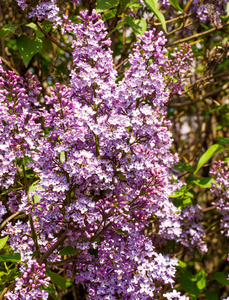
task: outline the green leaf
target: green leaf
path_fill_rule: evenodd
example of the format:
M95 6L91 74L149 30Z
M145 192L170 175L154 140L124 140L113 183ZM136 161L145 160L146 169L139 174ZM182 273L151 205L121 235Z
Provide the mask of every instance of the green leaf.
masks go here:
M164 16L163 15L158 9L157 7L158 1L156 0L144 0L144 1L148 7L148 8L152 10L157 17L166 33L167 33L167 30Z
M197 167L194 173L195 175L203 165L216 154L219 152L224 150L225 148L221 145L217 144L213 144L215 145L210 146L206 152L201 156L199 161L198 162Z
M182 269L183 268L187 267L187 263L184 262L180 260L178 260L179 265Z
M74 255L78 253L79 252L78 249L73 248L71 245L69 245L65 247L59 252L59 255Z
M173 201L173 204L178 208L180 207L182 209L192 203L192 201L191 197L187 196L183 196L185 197L177 198L176 197Z
M206 299L209 300L218 300L219 299L219 295L214 291L207 291L205 294Z
M185 292L189 293L190 296L193 297L193 300L198 298L198 297L206 285L206 276L204 271L202 270L195 275L191 274L187 269L183 269L180 274L180 279L179 279L181 287Z
M97 0L97 6L96 8L97 12L102 12L114 7L116 7L119 3L121 1L117 0Z
M35 183L38 183L39 181L40 180L36 181L29 187L29 191L44 190L42 187ZM40 201L40 196L36 194L34 196L34 202L37 203Z
M116 30L124 24L126 23L123 19L122 21L118 23L118 24L115 28L110 31L107 37L108 37Z
M51 28L52 30L53 23L47 20L44 20L41 24L42 27L47 33L50 32Z
M0 277L5 276L3 275L7 275L7 273L1 271L0 273Z
M4 255L0 255L0 262L19 262L21 261L21 257L20 253L13 253L15 254Z
M3 26L0 30L0 38L6 37L11 34L15 33L16 29L17 29L18 25L14 24L7 24Z
M169 0L169 1L172 5L177 11L181 11L182 13L182 10L179 4L178 0Z
M205 289L206 285L206 275L204 270L200 270L196 275L197 286L201 292L202 291Z
M17 48L26 67L27 67L30 61L34 55L43 49L43 42L41 39L37 38L29 38L28 36L22 35L17 39Z
M229 2L227 2L226 10L227 12L227 16L229 16Z
M137 11L142 8L142 4L141 3L137 3L131 4L131 3L128 5L126 6L129 7L134 10Z
M194 184L202 188L211 188L212 184L216 182L215 179L208 177L203 177L199 178L195 177L189 177L186 179L186 183L190 184Z
M42 286L42 290L44 290L48 292L51 297L55 300L62 300L58 297L57 297L52 284L50 282L48 287L47 287L43 285Z
M194 168L187 163L186 165L186 163L178 162L178 164L173 167L173 169L183 172L188 172L193 173L195 171Z
M102 16L103 21L105 22L110 19L115 17L116 13L117 13L117 9L112 9L114 10L110 10L104 13Z
M5 245L8 239L8 235L4 237L5 238L0 239L0 249L2 249Z
M37 25L32 22L26 25L26 26L31 28L34 29L35 33L36 33L36 37L40 38L38 37L44 37L44 34L38 29Z
M229 285L229 280L226 279L229 277L221 272L217 272L213 275L212 279L216 280L218 283L226 285Z
M144 18L139 19L135 20L130 16L127 16L126 19L127 24L131 27L135 35L139 35L138 34L142 36L147 29L147 24Z
M66 290L66 282L64 278L58 274L54 272L51 271L47 268L46 270L47 274L51 279L52 282L58 286L64 291Z
M185 195L191 197L196 197L196 193L189 187L187 185L183 185L179 190L173 191L175 192L171 195L168 196L171 198L175 198Z
M212 113L213 112L223 110L227 108L227 104L222 104L224 105L217 106L214 108L210 110L207 110L205 113L205 115L208 115Z
M229 138L225 138L221 136L219 136L218 139L218 143L221 145L229 144Z

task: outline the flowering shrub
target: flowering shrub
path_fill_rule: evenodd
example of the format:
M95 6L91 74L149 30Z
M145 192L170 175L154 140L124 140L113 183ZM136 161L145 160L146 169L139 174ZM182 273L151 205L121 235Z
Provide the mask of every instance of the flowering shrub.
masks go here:
M0 65L0 188L3 199L0 205L1 237L0 249L9 246L6 261L16 263L15 274L7 278L0 299L47 299L50 295L58 300L53 284L65 291L66 281L83 285L87 299L187 299L188 295L176 290L176 269L184 268L179 274L187 271L183 262L174 256L174 248L178 246L189 258L207 253L207 246L204 240L207 233L202 223L203 217L200 206L194 201L184 202L187 192L182 193L185 187L175 174L179 157L171 151L173 140L169 128L172 124L167 118L167 105L169 99L183 94L192 70L193 54L190 44L182 43L173 49L168 48L164 32L151 28L137 35L131 51L127 50L128 57L122 75L114 65L115 49L104 21L106 14L100 15L94 9L82 10L76 18L68 16L68 9L80 5L80 1L73 1L61 7L59 1L40 1L36 3L15 0L30 21L27 27L35 31L36 37L21 34L17 41L17 48L28 71L20 73L12 66L10 71L4 66L5 60L3 56ZM39 80L39 70L35 76L36 64L29 67L32 57L44 47L50 46L47 41L51 41L63 51L62 56L67 66L66 82L58 82L54 77L48 78L50 86ZM211 191L219 196L223 188L217 180ZM220 199L217 205L223 215L225 204ZM22 43L27 40L32 50L29 54ZM61 42L57 41L54 36L55 31L60 35ZM193 276L192 281L200 282L206 274L199 279ZM222 222L225 229L227 220L225 215ZM182 289L193 297L192 293L183 288L180 279ZM200 294L204 288L199 288L196 294ZM131 23L134 32L137 27ZM155 15L158 10L153 8ZM193 6L198 4L193 0Z

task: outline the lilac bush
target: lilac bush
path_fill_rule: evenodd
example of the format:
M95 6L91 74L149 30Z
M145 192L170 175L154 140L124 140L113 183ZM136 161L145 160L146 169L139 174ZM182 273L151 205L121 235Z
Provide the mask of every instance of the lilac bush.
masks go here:
M62 30L73 36L72 47L72 66L68 85L53 84L43 102L40 85L36 77L28 73L23 77L1 67L0 88L0 164L0 184L7 197L0 207L0 217L18 211L24 218L13 221L9 221L1 232L2 237L8 234L10 247L21 255L20 276L15 279L15 285L3 296L7 299L31 299L47 299L48 295L42 286L48 286L50 280L44 267L51 268L54 272L61 264L74 282L83 284L87 289L89 299L157 299L163 287L173 288L177 259L162 251L161 246L172 240L186 247L188 252L197 249L203 253L207 251L202 239L205 232L199 222L201 217L196 206L188 206L183 211L175 206L169 196L183 185L172 172L172 168L178 161L177 155L171 153L172 138L169 129L170 123L166 118L166 104L170 95L181 92L192 61L192 53L189 45L183 44L169 55L165 46L166 40L162 32L156 33L155 29L148 31L138 39L128 59L130 66L121 79L114 67L110 40L104 23L95 11L81 13L77 23L70 21L63 24ZM45 18L58 24L57 10L52 7L54 2L41 2L30 13L29 17ZM168 299L188 299L174 290L162 295ZM147 235L144 230L154 224L154 232ZM27 2L17 1L22 8L26 8Z

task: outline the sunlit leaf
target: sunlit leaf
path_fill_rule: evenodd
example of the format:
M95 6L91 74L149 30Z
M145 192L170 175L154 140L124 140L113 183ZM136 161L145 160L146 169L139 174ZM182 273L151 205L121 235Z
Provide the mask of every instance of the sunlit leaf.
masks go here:
M17 40L17 48L26 67L27 67L30 61L35 54L39 52L43 49L43 42L41 39L37 38L31 38L27 36L23 35L21 35Z

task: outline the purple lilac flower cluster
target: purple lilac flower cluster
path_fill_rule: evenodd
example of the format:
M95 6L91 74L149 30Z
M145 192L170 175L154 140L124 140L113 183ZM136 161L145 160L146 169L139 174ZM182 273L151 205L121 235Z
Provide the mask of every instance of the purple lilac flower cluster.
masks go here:
M218 201L214 203L215 204L217 209L223 217L221 221L222 234L223 234L227 237L229 237L229 201L228 203L229 195L229 169L227 165L222 161L219 161L214 163L213 168L212 166L211 174L216 176L216 183L212 184L211 192L219 199ZM229 257L228 255L228 259L229 261Z
M184 72L189 70L189 64L192 60L190 49L183 45L174 60L168 60L163 33L156 34L154 30L145 33L137 42L129 59L130 67L123 79L116 83L117 73L114 69L110 40L106 38L107 34L105 26L99 15L94 11L90 17L86 11L81 13L80 22L76 24L69 22L65 25L65 31L74 35L73 46L73 68L71 73L69 86L61 86L57 83L49 96L45 96L45 106L40 105L40 88L37 79L29 74L23 78L1 68L0 87L0 120L1 124L0 135L1 188L10 190L7 205L1 204L1 215L6 214L6 207L11 211L18 211L27 215L29 220L8 223L1 236L9 234L9 242L13 250L21 253L22 260L28 267L21 277L17 279L15 292L6 294L7 299L17 299L17 293L30 292L33 299L46 299L46 293L39 290L39 283L50 280L43 277L44 269L33 260L34 252L45 253L58 239L58 232L67 231L67 238L62 247L70 245L75 249L77 255L63 262L69 276L86 286L89 294L87 299L116 299L117 295L123 299L155 299L164 285L173 285L177 260L159 252L157 248L158 240L174 239L186 245L187 236L195 236L194 243L188 243L188 247L195 247L201 239L201 228L197 226L187 230L183 224L191 218L178 210L169 199L169 195L182 184L171 181L171 169L178 160L177 155L172 155L170 151L172 140L168 127L170 123L166 118L166 110L165 105L171 92L178 92L183 88L182 81L171 82L171 78L182 68ZM144 235L144 229L155 219L157 230L151 238ZM56 249L46 260L53 264L60 262L61 257ZM14 190L15 179L18 174L23 178L24 189ZM26 170L32 171L39 180L29 184L26 178ZM186 299L174 291L163 295L169 299Z
M15 283L15 288L13 292L9 291L4 295L4 298L10 300L20 299L21 300L34 299L38 299L47 300L49 295L47 291L43 290L40 289L41 285L48 287L50 279L49 277L46 277L45 273L46 269L45 268L45 264L40 265L35 261L37 260L32 260L27 263L26 268L23 266L21 272L22 270L23 273L22 277L18 277L15 279L16 285ZM25 269L24 273L23 269Z
M46 19L55 24L55 26L63 24L62 23L62 19L59 15L60 8L56 5L56 0L46 0L40 2L35 6L31 7L28 13L28 18L32 18L35 17L40 21ZM29 6L30 2L27 0L16 0L19 6L24 10Z
M190 7L189 12L193 14L199 18L201 22L205 23L208 21L210 21L215 24L220 24L221 22L219 15L225 15L226 13L226 6L229 1L227 0L203 0L205 1L197 0L193 0L191 3ZM169 7L173 8L169 0L159 0L160 5L161 4L163 8L168 9L168 6ZM188 1L187 0L185 3L184 1L184 8L187 3L188 5Z

